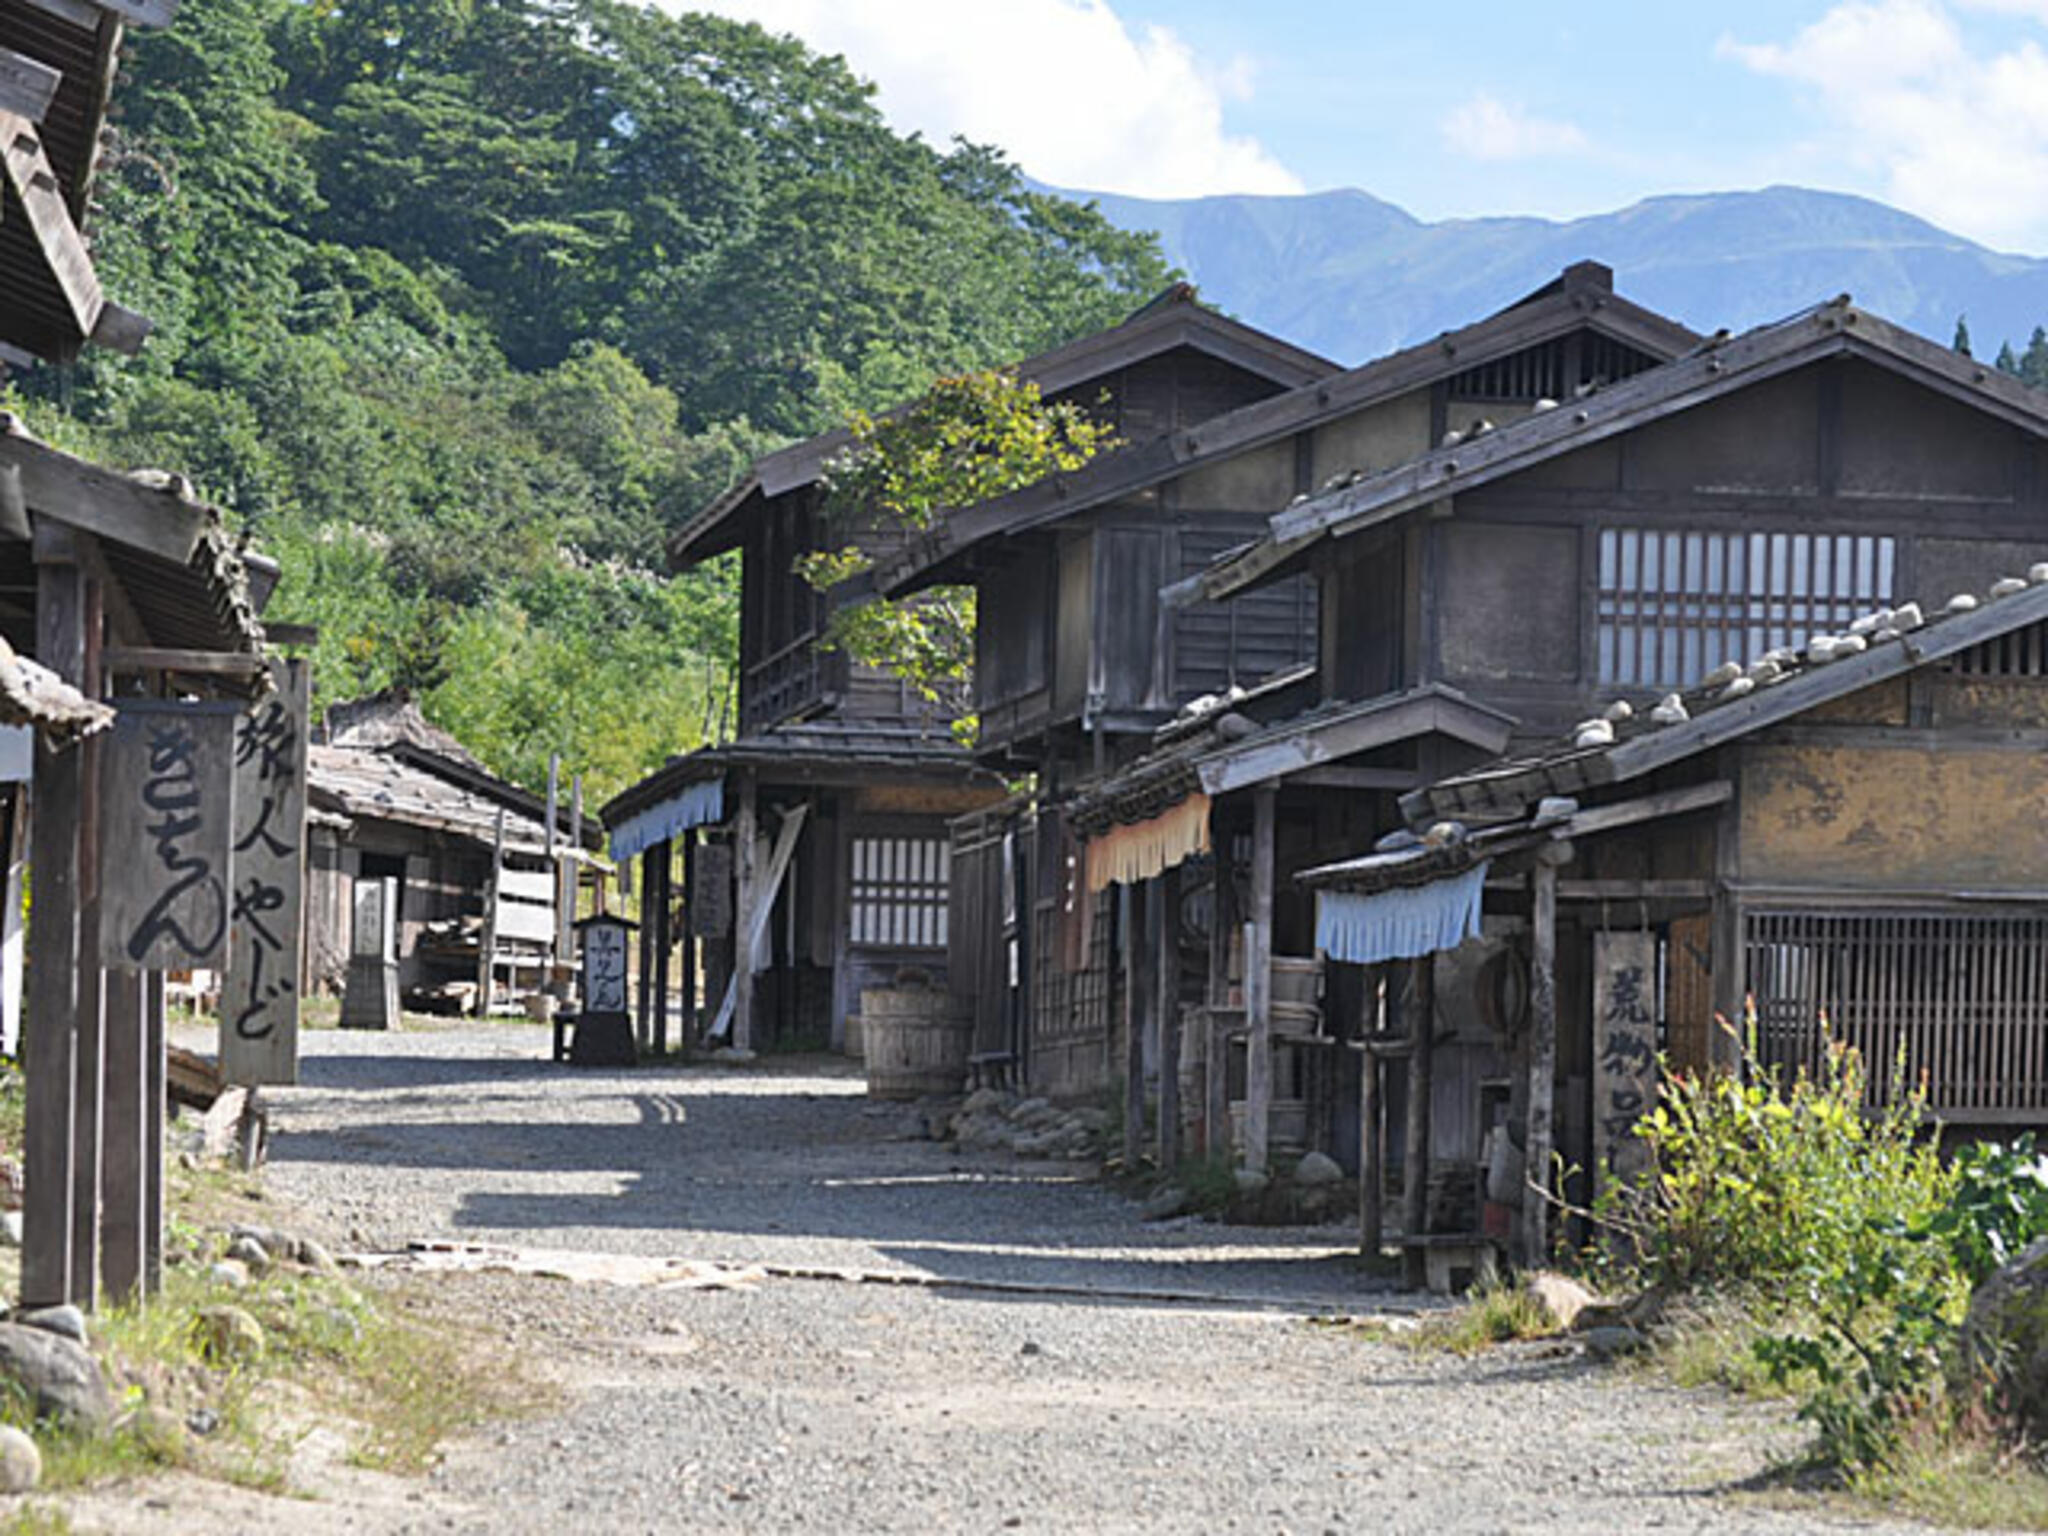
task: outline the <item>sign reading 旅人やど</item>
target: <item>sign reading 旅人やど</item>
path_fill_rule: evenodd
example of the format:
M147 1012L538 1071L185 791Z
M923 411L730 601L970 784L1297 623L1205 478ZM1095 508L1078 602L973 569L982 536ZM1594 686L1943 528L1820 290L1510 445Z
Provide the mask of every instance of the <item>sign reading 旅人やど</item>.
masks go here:
M271 661L275 689L242 716L237 726L234 863L230 926L230 955L222 1000L220 1059L225 1080L239 1085L288 1084L296 1081L304 874L309 669L303 661Z
M230 913L234 735L238 712L233 705L140 700L120 702L116 722L102 750L99 850L100 962L123 971L176 970L219 965L224 957Z
M1631 1178L1642 1169L1647 1155L1632 1133L1638 1119L1652 1107L1657 1083L1656 937L1645 931L1595 934L1594 939L1594 1085L1593 1132L1596 1178L1602 1186L1609 1177Z

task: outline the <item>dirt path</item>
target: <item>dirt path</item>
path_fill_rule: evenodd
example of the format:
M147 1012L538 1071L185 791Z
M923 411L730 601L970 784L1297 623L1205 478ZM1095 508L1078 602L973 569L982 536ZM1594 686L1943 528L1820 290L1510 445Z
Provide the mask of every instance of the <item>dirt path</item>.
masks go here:
M441 1277L450 1314L489 1329L567 1391L563 1408L460 1444L424 1487L329 1470L319 1504L270 1504L277 1521L302 1532L975 1531L1802 1531L1886 1526L1726 1493L1789 1441L1782 1417L1592 1369L1566 1351L1507 1352L1475 1365L1410 1354L1304 1321L1403 1305L1357 1274L1340 1229L1246 1232L1187 1221L1146 1226L1130 1204L1061 1167L977 1161L909 1135L909 1117L869 1107L854 1076L831 1064L587 1074L547 1066L540 1031L507 1026L379 1037L311 1035L303 1087L277 1096L270 1190L345 1244L394 1249L415 1238L792 1269L845 1268L949 1283L914 1287L752 1276L735 1288L659 1290L496 1274ZM268 1500L182 1485L80 1505L80 1530L254 1529ZM1204 1305L1128 1299L1164 1294L1209 1297Z

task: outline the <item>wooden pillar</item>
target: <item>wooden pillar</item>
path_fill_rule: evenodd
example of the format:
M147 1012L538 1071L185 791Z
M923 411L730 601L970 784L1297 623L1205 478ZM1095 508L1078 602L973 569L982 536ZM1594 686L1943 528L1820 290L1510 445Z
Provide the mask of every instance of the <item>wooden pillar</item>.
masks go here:
M1119 926L1123 947L1124 973L1124 1024L1125 1028L1123 1160L1126 1172L1137 1169L1144 1148L1144 1034L1150 989L1143 958L1148 936L1147 884L1131 883L1118 886L1122 912Z
M143 1188L144 1212L142 1283L145 1294L155 1294L162 1289L164 1263L165 1203L165 1119L167 1108L167 982L163 971L144 972L145 1075L144 1086L146 1168Z
M647 1050L652 1039L654 947L653 903L654 899L654 851L650 848L642 851L639 860L637 955L639 967L639 985L636 1001L636 1042L642 1051Z
M1205 1041L1204 1084L1204 1156L1210 1159L1226 1159L1230 1151L1228 1096L1229 1040L1223 1010L1227 1004L1229 988L1228 967L1230 944L1238 923L1236 892L1230 834L1220 823L1221 818L1211 806L1211 838L1216 881L1213 895L1210 933L1208 999L1211 1009Z
M1546 1197L1550 1186L1550 1165L1554 1144L1554 1095L1557 1051L1556 934L1557 866L1570 856L1568 846L1553 845L1542 850L1531 877L1533 898L1528 1113L1526 1140L1527 1182L1523 1195L1526 1262L1532 1267L1542 1267L1549 1259L1549 1211Z
M1274 896L1277 788L1269 782L1254 789L1251 908L1244 963L1244 982L1247 1016L1246 1126L1244 1167L1261 1174L1268 1170L1273 1064L1271 1024L1271 961Z
M754 970L751 940L754 903L758 896L756 783L751 773L738 774L739 791L734 833L734 864L737 889L733 925L735 1014L731 1030L732 1045L744 1050L754 1049Z
M18 1057L20 1053L25 944L25 903L30 811L33 798L32 786L26 782L15 786L9 802L4 900L4 910L0 910L0 1048Z
M26 1078L24 1246L20 1298L27 1307L55 1305L71 1299L74 1078L78 1026L80 825L86 792L83 754L79 749L53 750L38 733L35 745L31 839L34 903L29 935L28 1013L23 1044ZM85 583L70 530L44 520L37 529L37 659L68 683L82 684L85 670Z
M1367 971L1365 1006L1360 1029L1359 1166L1360 1251L1368 1259L1378 1256L1383 1242L1384 1172L1381 1157L1381 1129L1380 1058L1372 1045L1385 1032L1381 1001L1385 971L1376 966Z
M490 1017L494 1001L498 912L500 899L500 873L504 866L505 810L501 806L496 814L493 844L489 873L485 888L485 908L480 947L479 982L476 1016L481 1019ZM387 952L382 958L388 962L394 957ZM391 920L387 913L385 919L388 933Z
M669 1024L671 941L671 901L673 844L665 839L656 848L653 880L655 908L653 1049L656 1055L665 1055L668 1047Z
M1166 870L1158 880L1153 927L1158 936L1155 949L1157 978L1155 1014L1158 1044L1157 1052L1158 1162L1162 1170L1173 1171L1181 1160L1181 1119L1180 1080L1182 1039L1179 1000L1180 959L1179 934L1181 871L1178 866Z
M1406 1131L1404 1153L1403 1213L1404 1281L1410 1288L1421 1288L1426 1278L1426 1253L1415 1241L1427 1235L1427 1197L1429 1176L1433 1075L1435 954L1413 960L1407 1008L1408 1065Z
M682 1014L679 1030L679 1046L686 1060L690 1055L698 1029L698 973L694 916L694 900L698 831L694 827L683 834L683 905L681 935L681 980Z
M147 1137L151 1120L147 1102L151 1081L147 1011L148 973L111 971L106 975L105 1084L106 1134L103 1143L101 1281L108 1299L117 1303L132 1300L144 1287L147 1260L152 1149Z

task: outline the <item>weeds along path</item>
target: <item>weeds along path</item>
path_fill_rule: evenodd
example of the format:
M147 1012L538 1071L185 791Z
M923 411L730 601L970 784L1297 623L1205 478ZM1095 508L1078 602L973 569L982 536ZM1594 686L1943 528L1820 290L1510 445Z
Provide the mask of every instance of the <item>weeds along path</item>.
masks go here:
M1886 1530L1864 1513L1765 1500L1733 1490L1798 1439L1782 1415L1596 1368L1553 1346L1502 1351L1476 1363L1412 1353L1306 1320L1402 1305L1352 1265L1342 1228L1251 1232L1190 1221L1146 1225L1132 1204L1058 1166L979 1161L914 1136L912 1115L867 1104L858 1076L830 1061L586 1074L547 1064L541 1030L511 1025L375 1036L309 1035L303 1086L276 1095L270 1197L349 1248L392 1249L412 1238L771 1267L735 1288L661 1290L494 1273L423 1277L447 1315L562 1387L559 1405L457 1444L402 1516L383 1503L351 1511L347 1529L496 1531L905 1530L1565 1532ZM836 1269L924 1277L920 1287L778 1277L790 1269Z

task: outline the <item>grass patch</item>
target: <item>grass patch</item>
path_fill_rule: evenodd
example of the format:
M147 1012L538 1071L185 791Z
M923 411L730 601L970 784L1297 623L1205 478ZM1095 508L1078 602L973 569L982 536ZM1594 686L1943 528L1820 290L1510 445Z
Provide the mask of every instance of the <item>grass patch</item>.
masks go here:
M1358 1336L1421 1353L1449 1353L1468 1358L1505 1343L1554 1337L1562 1332L1539 1299L1511 1282L1496 1282L1473 1290L1458 1306L1417 1319L1394 1324L1375 1318L1344 1325Z
M41 1506L30 1506L18 1510L0 1522L0 1536L70 1536L74 1529L67 1515L60 1509Z
M1890 1464L1853 1473L1847 1484L1851 1492L1890 1512L1906 1513L1932 1524L1956 1528L2048 1530L2048 1481L2034 1455L2004 1445L1988 1435L1912 1433L1903 1436Z
M1702 1294L1669 1304L1660 1325L1652 1331L1652 1349L1648 1362L1674 1383L1688 1388L1715 1387L1758 1398L1785 1396L1802 1388L1798 1381L1777 1382L1756 1352L1756 1340L1786 1325L1786 1314L1775 1305L1735 1294Z

